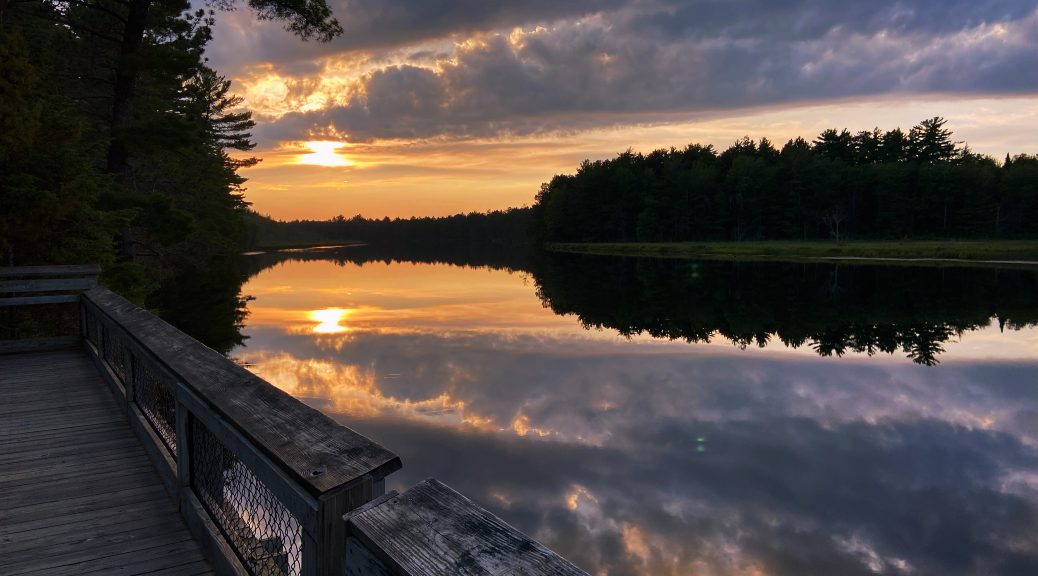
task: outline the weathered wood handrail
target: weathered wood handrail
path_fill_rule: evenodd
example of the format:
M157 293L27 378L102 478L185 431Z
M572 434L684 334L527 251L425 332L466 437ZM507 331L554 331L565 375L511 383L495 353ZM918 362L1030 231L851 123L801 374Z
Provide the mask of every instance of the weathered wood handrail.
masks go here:
M192 530L227 572L261 574L341 574L345 542L343 514L383 493L385 476L401 467L398 456L309 407L120 296L100 287L83 293L82 303L87 347L116 393L125 400L128 417L156 461Z
M52 266L0 267L0 308L7 308L10 315L12 307L78 303L82 292L97 286L97 279L101 271L98 265L62 265ZM79 345L79 335L55 336L51 335L13 340L0 341L0 353L13 353L48 350L73 347ZM12 323L12 338L15 330Z
M543 545L527 536L439 481L429 478L399 495L393 492L344 515L347 524L346 573L350 576L433 576L445 574L458 575L509 576L517 574L567 576L587 576L584 572Z

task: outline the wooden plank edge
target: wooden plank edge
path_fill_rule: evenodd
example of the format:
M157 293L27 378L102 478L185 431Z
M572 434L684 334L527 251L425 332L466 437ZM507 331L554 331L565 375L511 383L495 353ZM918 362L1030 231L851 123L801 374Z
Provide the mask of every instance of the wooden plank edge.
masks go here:
M81 338L80 336L59 336L21 340L8 340L0 341L0 354L12 354L51 351L69 349L73 349L79 345Z
M97 264L84 264L80 265L59 265L0 267L0 278L11 277L68 276L97 276L101 274L101 266Z
M40 278L28 279L0 280L0 292L5 293L64 292L89 290L97 285L96 278L86 277L82 278Z
M0 298L0 307L52 304L75 303L80 300L79 294L67 294L63 295L24 296L18 297L8 297Z

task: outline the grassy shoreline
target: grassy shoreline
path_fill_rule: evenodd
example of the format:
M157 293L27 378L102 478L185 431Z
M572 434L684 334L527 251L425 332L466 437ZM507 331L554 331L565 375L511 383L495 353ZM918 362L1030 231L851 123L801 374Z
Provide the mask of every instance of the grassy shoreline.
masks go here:
M962 264L989 264L1027 266L1038 266L1038 240L958 240L950 241L813 241L708 242L660 243L555 243L547 246L550 251L600 255L663 257L668 258L724 260L791 261L845 260L859 263Z
M246 252L273 252L289 250L298 250L328 248L334 248L366 245L366 242L357 240L346 240L342 241L305 241L276 243L259 245L249 248Z

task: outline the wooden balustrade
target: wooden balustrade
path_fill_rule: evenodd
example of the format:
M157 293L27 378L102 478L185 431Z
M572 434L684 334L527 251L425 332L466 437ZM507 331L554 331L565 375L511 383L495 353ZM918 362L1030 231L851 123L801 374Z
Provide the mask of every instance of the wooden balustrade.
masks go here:
M399 458L384 448L309 407L120 296L100 287L84 292L82 302L87 349L119 398L125 403L128 418L149 451L194 534L220 564L223 572L249 574L341 574L345 539L343 514L382 494L385 476L401 467Z
M0 353L14 353L76 347L81 340L78 334L52 335L36 335L30 338L15 338L13 313L15 307L44 305L73 304L80 301L80 292L95 287L101 270L98 265L63 265L56 266L0 267L0 308L5 310L7 321L12 324L10 338L0 341Z

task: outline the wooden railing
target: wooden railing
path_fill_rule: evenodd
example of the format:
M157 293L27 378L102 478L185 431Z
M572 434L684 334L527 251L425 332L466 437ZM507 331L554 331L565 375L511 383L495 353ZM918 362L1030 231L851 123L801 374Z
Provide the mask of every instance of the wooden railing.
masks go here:
M0 267L0 308L5 314L4 320L8 323L11 334L0 334L0 353L13 353L78 346L80 341L79 330L74 334L56 335L52 334L44 335L36 334L29 338L17 337L15 327L16 321L13 313L16 308L43 305L70 304L80 302L80 293L96 286L101 267L95 265L65 265L59 266Z
M385 476L401 467L400 458L374 442L341 425L266 382L158 318L106 289L96 288L83 293L82 303L87 349L126 408L129 421L141 437L194 534L228 574L342 574L346 531L341 516L383 493Z
M45 296L0 298L15 305L78 302L83 345L117 398L194 536L220 574L264 575L430 576L444 574L555 574L567 576L585 573L437 480L429 479L402 493L385 494L385 477L401 467L400 459L385 448L309 407L108 289L94 287L98 270L94 267L50 267L45 270L0 268L0 278L21 278L0 283L0 293L47 288Z

